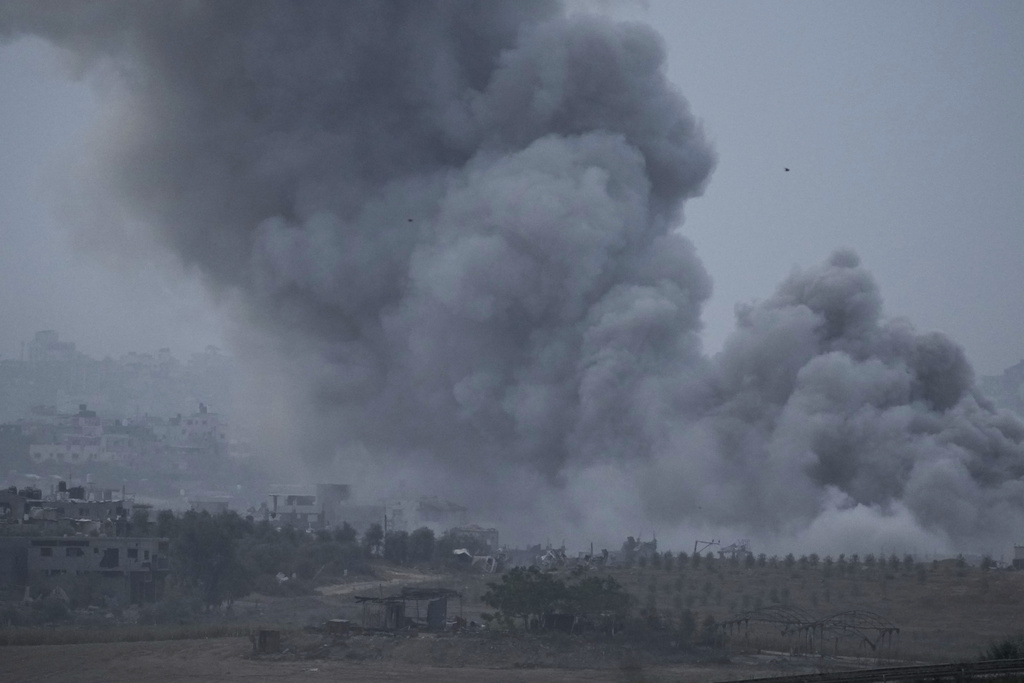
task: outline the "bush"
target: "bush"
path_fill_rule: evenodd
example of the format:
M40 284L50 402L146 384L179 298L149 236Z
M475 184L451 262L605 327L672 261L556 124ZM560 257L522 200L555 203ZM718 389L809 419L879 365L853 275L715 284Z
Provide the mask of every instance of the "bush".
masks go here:
M666 571L670 571L673 569L674 561L674 557L671 551L665 551L663 558L663 566Z
M1020 634L997 643L993 643L982 653L981 658L985 660L1019 659L1024 658L1024 634Z
M701 625L699 641L701 645L712 646L717 646L721 639L717 623L712 615L708 614L703 621Z
M408 553L410 562L430 562L434 557L436 542L435 535L432 529L424 527L415 530L409 535L408 542Z
M182 597L176 597L143 606L139 614L139 625L182 624L191 620L197 610L196 604Z
M71 614L67 602L59 598L52 596L47 596L32 606L41 613L41 617L46 621L58 621L67 620Z
M535 568L516 568L501 576L501 583L487 583L488 590L481 598L484 603L497 610L495 617L507 627L512 628L516 619L521 619L524 627L529 628L531 623L543 623L545 614L562 611L606 618L610 615L623 618L628 615L632 600L629 594L614 578L589 576L569 584ZM655 587L651 584L651 598Z

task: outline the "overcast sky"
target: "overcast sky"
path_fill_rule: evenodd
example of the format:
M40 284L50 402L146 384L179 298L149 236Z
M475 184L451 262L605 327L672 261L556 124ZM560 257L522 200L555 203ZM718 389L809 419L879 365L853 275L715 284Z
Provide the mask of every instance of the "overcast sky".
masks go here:
M995 374L1024 356L1024 2L699 3L652 2L609 9L618 15L652 23L665 35L671 75L712 138L720 159L705 196L689 203L684 227L714 280L715 292L705 311L707 351L715 352L732 327L735 304L766 297L793 268L814 266L837 247L853 247L879 281L889 315L906 317L922 331L943 331L963 345L980 374ZM170 346L180 357L211 344L224 345L224 324L197 281L151 250L131 263L76 228L75 167L89 153L91 132L101 122L109 91L74 81L51 48L37 40L21 40L0 48L0 321L0 357L13 358L35 330L53 328L93 356Z

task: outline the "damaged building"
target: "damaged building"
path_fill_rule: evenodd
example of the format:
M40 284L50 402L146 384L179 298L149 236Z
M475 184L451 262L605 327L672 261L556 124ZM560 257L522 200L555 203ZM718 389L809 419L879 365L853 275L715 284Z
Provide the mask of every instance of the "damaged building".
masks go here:
M169 540L164 538L65 536L0 537L0 583L17 588L63 578L86 577L96 580L100 592L123 604L135 604L160 600L163 595L165 581L169 570Z
M422 629L432 631L443 631L462 620L462 595L458 591L442 588L405 587L397 594L386 596L355 596L355 600L362 605L362 626L367 629L387 631L409 629ZM459 602L458 620L449 617L449 601L457 597Z

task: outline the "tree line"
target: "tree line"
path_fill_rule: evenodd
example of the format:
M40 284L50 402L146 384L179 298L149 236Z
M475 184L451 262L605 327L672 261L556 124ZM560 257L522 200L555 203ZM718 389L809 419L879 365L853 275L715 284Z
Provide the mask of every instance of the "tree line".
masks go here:
M368 560L379 558L404 565L449 563L454 549L468 546L478 552L480 546L471 539L446 535L437 536L427 526L413 531L389 531L386 536L380 524L372 524L361 536L348 522L337 528L306 532L289 526L277 527L266 521L256 521L232 511L218 514L191 511L178 515L167 509L158 513L153 523L140 519L134 520L136 528L146 528L150 534L170 539L170 580L173 588L199 600L208 607L229 603L253 592L276 595L310 591L314 579L369 571Z

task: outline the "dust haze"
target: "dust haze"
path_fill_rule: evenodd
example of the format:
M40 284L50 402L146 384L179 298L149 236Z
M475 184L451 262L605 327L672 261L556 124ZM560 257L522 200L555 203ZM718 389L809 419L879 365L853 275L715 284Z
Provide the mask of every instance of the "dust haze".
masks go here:
M701 309L713 285L685 232L683 204L701 194L715 167L715 153L683 97L665 78L663 41L651 27L568 12L554 2L48 2L0 2L0 38L37 35L65 49L69 65L84 78L114 79L123 92L95 161L101 199L172 252L205 280L234 318L234 347L248 364L243 421L259 427L266 456L284 473L308 472L383 493L400 489L450 494L523 540L591 538L606 544L651 528L670 543L700 533L754 535L796 548L953 550L984 546L1024 523L1024 425L979 395L963 351L948 338L884 316L881 293L855 253L840 248L822 264L795 271L763 300L738 307L735 333L715 357L701 351Z

